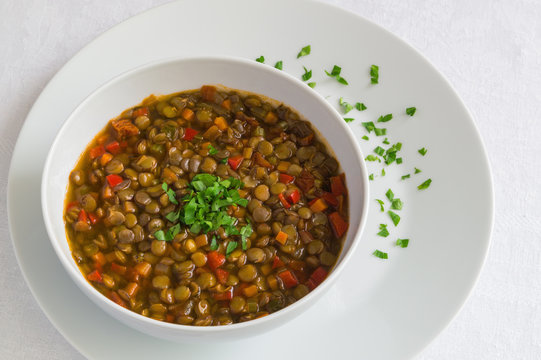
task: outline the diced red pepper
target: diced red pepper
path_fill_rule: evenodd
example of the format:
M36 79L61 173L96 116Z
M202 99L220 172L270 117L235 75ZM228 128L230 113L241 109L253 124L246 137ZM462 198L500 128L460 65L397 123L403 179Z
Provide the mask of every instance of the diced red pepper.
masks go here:
M328 274L328 273L324 268L320 266L314 271L310 277L315 284L316 286L322 283L326 278Z
M200 131L190 128L186 128L185 131L183 138L183 140L191 141L199 132Z
M87 275L87 279L90 281L100 282L101 284L102 280L102 277L99 271L97 270L95 270L93 271Z
M109 297L112 301L121 306L127 308L127 306L123 299L115 292L113 292L115 291L111 292Z
M67 211L71 208L80 204L76 201L74 201L69 203L68 203L66 207L66 211Z
M236 286L233 293L235 297L236 296L243 295L243 290L247 287L251 285L248 283L241 282L240 284Z
M281 259L277 256L275 256L273 260L272 269L279 268L285 266L285 265Z
M118 264L114 262L112 263L111 264L111 271L112 271L120 275L125 275L127 270L126 266L123 266Z
M115 174L111 174L106 176L107 181L110 187L112 188L119 184L123 181L123 178L120 176Z
M286 289L288 289L294 287L298 285L298 281L293 274L288 270L287 270L280 272L278 275L282 280Z
M119 143L121 148L123 149L127 148L128 144L128 142L124 140L125 141L122 141Z
M335 176L330 178L331 187L331 191L334 196L337 196L342 195L346 193L346 189L345 187L341 176Z
M338 212L334 212L328 215L328 216L331 226L332 229L337 238L339 238L343 235L344 235L348 228L348 223L342 218Z
M95 213L90 212L86 215L88 215L88 219L89 219L91 224L93 225L97 223L99 219Z
M135 118L139 116L144 116L148 115L149 111L147 107L142 107L133 111L133 117Z
M214 271L226 262L225 255L224 255L216 251L212 251L208 253L207 258L207 263L210 269Z
M237 170L242 162L243 160L243 156L241 155L237 155L239 156L236 156L228 158L228 163L233 170Z
M222 292L217 292L213 294L214 299L219 301L230 300L233 298L233 287L229 287L226 291Z
M226 283L229 275L229 272L225 270L220 268L216 268L215 271L216 277L219 283L224 284Z
M78 215L78 221L87 222L88 222L88 219L86 211L83 209L81 209Z
M290 203L295 204L299 201L301 196L298 190L296 188L288 197L287 199Z
M339 203L337 198L336 197L336 196L331 193L325 192L322 196L322 197L325 201L327 203L336 208L337 207Z
M286 174L280 173L279 178L279 180L281 183L288 184L292 183L295 179L293 176Z
M105 147L107 151L114 155L116 155L121 152L121 147L119 142L118 141L114 141L106 145L106 147Z
M282 192L278 195L278 197L284 208L288 209L292 206L291 205L285 198Z
M103 145L100 145L90 149L89 154L91 159L95 159L99 157L105 153L105 149Z

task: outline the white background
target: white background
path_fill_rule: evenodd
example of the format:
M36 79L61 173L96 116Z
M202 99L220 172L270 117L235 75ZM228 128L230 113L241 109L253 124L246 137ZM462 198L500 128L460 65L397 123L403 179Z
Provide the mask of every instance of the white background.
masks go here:
M446 1L398 0L325 0L360 14L400 36L424 54L451 82L472 112L486 145L492 166L496 193L496 219L489 256L478 283L469 300L451 325L418 358L423 359L541 359L541 61L541 0L468 0ZM32 104L51 77L79 50L101 33L125 19L149 8L167 2L163 0L56 0L0 0L0 170L0 359L81 359L81 355L67 343L46 318L33 298L23 279L15 259L7 227L6 198L7 170L19 130Z

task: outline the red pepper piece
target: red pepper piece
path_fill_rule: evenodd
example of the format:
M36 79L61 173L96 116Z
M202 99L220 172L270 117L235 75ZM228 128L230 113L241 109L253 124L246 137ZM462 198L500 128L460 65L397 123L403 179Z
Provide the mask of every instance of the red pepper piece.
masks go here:
M186 128L185 131L183 138L183 140L191 141L199 132L200 131L190 128Z
M222 292L217 292L213 294L214 299L219 301L230 300L232 299L233 295L233 287L229 287L226 291Z
M89 155L91 159L95 159L99 157L105 153L105 149L103 145L99 145L91 149L90 148Z
M301 196L298 190L296 188L288 197L287 199L290 203L295 204L299 201Z
M287 270L280 272L278 275L282 280L286 289L288 289L294 287L298 285L298 281L293 274L288 270Z
M331 226L336 237L339 238L343 235L344 235L348 228L348 223L340 216L338 212L334 212L328 215L328 216Z
M102 277L99 271L97 270L95 270L93 271L87 275L87 279L90 281L100 282L101 284L102 280Z
M111 174L106 176L107 181L110 187L112 188L121 183L123 180L121 176L115 174Z
M114 262L112 263L111 264L111 271L112 271L120 275L125 275L127 270L126 266L123 266L118 264Z
M97 223L99 219L95 213L90 212L86 215L88 215L88 219L89 219L91 224L93 225Z
M279 180L281 183L288 184L292 183L295 179L293 176L286 174L281 173L279 176Z
M279 268L285 266L285 265L281 259L277 256L275 256L273 260L272 269Z
M322 197L325 201L327 203L336 208L337 207L339 203L338 200L335 195L331 194L332 193L325 192L322 196Z
M310 277L310 278L314 283L316 286L322 283L326 278L328 274L328 273L324 268L320 266L314 271Z
M219 283L224 284L226 283L229 275L229 272L225 270L220 268L216 268L215 270L216 278L217 278Z
M148 108L146 107L142 107L133 111L133 117L135 118L139 116L147 116L149 112Z
M292 206L291 205L285 198L282 192L278 196L280 201L282 204L284 208L288 209Z
M115 292L111 292L109 297L112 301L121 306L127 308L127 306L123 299Z
M243 156L241 155L237 155L239 156L236 156L228 158L228 163L233 170L237 170L242 162L243 160Z
M345 187L341 176L335 176L330 178L331 187L331 191L334 196L337 196L342 195L346 193L346 189Z
M78 215L78 221L87 222L88 222L88 219L86 211L83 209L81 209Z
M214 271L226 262L225 255L224 255L216 251L212 251L208 253L207 258L207 263L210 269Z
M114 141L106 145L106 147L105 147L107 151L114 155L116 155L121 152L121 147L119 142L118 141Z

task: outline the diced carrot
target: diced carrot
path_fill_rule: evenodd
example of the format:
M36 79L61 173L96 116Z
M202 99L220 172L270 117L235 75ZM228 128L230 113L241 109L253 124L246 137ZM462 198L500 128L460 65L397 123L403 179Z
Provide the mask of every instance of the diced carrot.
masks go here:
M193 110L192 110L188 108L184 108L181 114L181 115L184 119L188 121L192 121L194 117L195 114L194 114Z
M328 206L325 201L321 198L319 198L310 205L310 209L315 213L317 212L321 212L327 209L328 207Z
M285 266L284 262L277 256L275 256L273 260L272 269L280 268L281 267Z
M221 292L217 292L213 294L214 299L220 301L227 301L232 299L233 297L233 287L228 287L225 291Z
M331 191L334 196L337 196L342 195L346 193L346 189L342 180L342 176L335 176L330 178L331 187Z
M186 128L183 136L183 140L191 141L199 132L200 131L190 128Z
M99 221L99 219L95 213L90 212L86 215L88 215L88 218L91 224L94 225Z
M337 207L339 203L337 198L336 197L336 196L331 193L325 192L322 196L322 197L325 201L327 203L332 206L336 208Z
M287 199L290 203L295 204L299 201L301 196L300 195L299 191L296 189L291 193L290 193Z
M275 276L271 275L267 277L267 282L272 291L278 290L278 282Z
M216 87L207 85L203 85L200 90L201 95L204 100L209 101L214 101L216 92L217 91Z
M282 194L284 193L280 193L279 195L278 193L278 197L284 208L289 209L291 206L291 204L286 200L284 195Z
M284 172L288 170L291 163L286 161L280 161L277 166L277 170L281 172Z
M255 296L258 292L258 290L257 286L252 284L252 285L249 286L243 289L243 294L247 297L251 297Z
M298 281L293 274L288 270L287 270L280 272L278 275L282 280L286 289L288 289L298 285Z
M146 107L142 107L135 110L134 110L132 114L134 118L136 118L140 116L147 116L149 112L148 108Z
M230 99L226 99L222 102L221 106L230 111L231 109L231 101Z
M292 176L287 174L281 173L280 172L279 179L280 183L289 184L293 182L295 178Z
M124 266L118 264L114 262L112 262L111 265L111 271L112 271L120 275L122 275L126 274L127 268Z
M107 181L110 187L114 187L119 184L123 181L123 178L120 176L115 174L111 174L106 176Z
M254 155L254 161L255 161L257 165L271 169L273 167L271 163L266 160L263 156L263 155L258 152L255 152Z
M287 233L280 231L279 231L275 238L280 244L284 245L286 242L288 238L288 237Z
M107 262L107 261L104 254L100 251L97 252L97 253L89 257L94 261L94 262L99 264L102 266L106 264Z
M270 111L265 115L264 122L268 124L274 124L278 121L278 117L277 116L274 112Z
M224 255L216 251L212 251L208 253L207 258L207 263L210 269L214 271L215 270L219 267L224 264L226 260Z
M121 150L120 143L117 141L113 141L105 146L106 150L112 154L116 155L121 152Z
M229 274L229 272L225 270L220 268L216 268L214 272L215 272L216 276L217 279L220 284L225 284L227 281Z
M101 166L105 166L107 163L113 159L113 155L107 152L106 152L101 156L100 161Z
M84 222L88 222L88 219L86 211L83 209L81 209L78 215L78 221Z
M224 117L223 117L220 116L215 118L214 123L221 131L225 131L228 127L227 121L226 121Z
M150 273L152 269L152 265L149 263L145 261L142 262L137 264L134 268L136 272L137 273L142 276L145 277L147 277Z
M130 296L130 298L134 296L137 292L139 288L139 285L135 282L131 282L127 284L124 290L125 290L128 295Z
M95 270L93 271L87 275L87 279L90 281L99 282L101 283L103 279L99 271L97 270Z
M95 159L101 156L105 153L105 149L103 145L99 145L91 149L90 148L89 155L91 159Z
M127 308L127 306L123 299L117 294L119 293L112 291L109 297L112 301L121 306Z
M243 156L241 155L237 155L239 156L236 156L228 158L228 163L233 170L237 170L242 162L243 160Z
M348 223L342 218L338 212L334 212L329 215L328 216L331 226L337 238L339 238L343 236L347 230L348 228Z

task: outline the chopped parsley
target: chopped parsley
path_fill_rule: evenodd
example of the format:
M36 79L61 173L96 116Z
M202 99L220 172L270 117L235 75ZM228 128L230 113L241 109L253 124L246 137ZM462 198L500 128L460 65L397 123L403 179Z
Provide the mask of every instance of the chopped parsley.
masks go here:
M254 60L260 63L264 63L265 61L265 59L263 55L262 55Z
M238 245L237 241L230 241L227 246L226 249L226 256L230 254L236 249Z
M427 179L427 180L423 182L423 183L418 186L418 189L421 190L425 189L429 187L432 181L431 179Z
M402 158L396 158L396 163L398 164L402 164L403 160Z
M300 51L297 56L297 58L303 57L309 55L311 52L311 47L312 46L308 45L304 47L300 50Z
M210 248L210 249L214 251L218 249L219 247L218 242L217 244L216 236L213 236L211 241Z
M415 167L414 169L415 169L414 173L417 174L423 172L421 170Z
M399 239L401 238L397 239L396 244L396 245L401 247L402 248L407 248L409 243L409 239Z
M386 175L385 169L382 168L381 173L381 175L382 177Z
M302 76L302 80L304 81L308 81L307 80L311 79L312 75L312 70L307 70L307 68L305 67L303 67L305 72L304 73Z
M334 78L340 83L344 85L348 85L348 82L344 78L340 76L341 72L341 67L334 65L334 66L331 72L329 73L326 69L325 72L329 77L333 77Z
M378 118L377 122L387 122L391 120L392 120L393 116L392 114L385 114L387 115L383 115Z
M374 155L371 154L369 155L365 158L366 161L370 161L371 162L376 161L381 162L381 159L378 157Z
M370 181L374 180L374 174L373 173L369 175L369 179Z
M380 224L379 227L380 230L377 235L384 237L386 237L390 234L389 233L387 229L387 225L385 224Z
M401 210L403 207L403 203L400 198L395 198L394 200L393 198L391 205L391 209L396 210Z
M404 175L400 178L403 180L410 178L412 176L409 174L405 174L407 175Z
M369 121L371 122L362 122L362 124L369 133L370 133L370 132L375 130L375 126L373 122Z
M381 259L388 259L388 254L379 250L376 249L373 253L373 255Z
M390 210L389 209L388 213L394 225L397 226L400 221L400 216L394 212Z
M403 144L399 142L395 144L394 144L389 148L388 148L383 156L384 159L386 164L389 165L395 161L396 160L397 152L401 150L402 145Z
M361 137L363 138L361 139L368 141L369 139L369 137L365 135Z
M341 106L344 113L345 114L346 114L352 110L353 110L354 106L344 101L342 97L340 97L339 100L339 105Z
M389 143L388 138L385 138L382 143L388 145L390 144L390 141Z
M374 129L376 136L381 136L386 135L386 130L388 129L382 128L374 128Z
M427 149L423 147L424 148L419 149L418 151L422 156L426 156L424 155L426 154L428 150Z
M344 118L345 122L347 123L351 122L355 120L354 118Z
M379 82L379 67L376 65L371 65L370 72L371 80L371 84L378 84Z
M222 164L227 164L228 162L228 158L225 158L220 161Z
M415 114L416 110L416 108L414 107L408 107L410 108L406 108L406 114L410 116L413 116Z
M380 156L383 156L385 151L384 149L379 146L377 146L373 151Z
M315 82L311 82L307 83L308 86L312 88L313 88L317 85L316 84Z
M209 153L207 154L212 155L214 155L218 153L218 151L215 147L210 144L208 146Z
M364 103L357 102L355 105L355 108L359 111L363 111L367 109L367 108Z
M385 195L386 195L386 196L391 203L394 199L394 194L392 190L390 189L388 189L388 190Z
M167 183L165 182L162 183L162 188L166 193L168 197L170 202L176 205L178 205L178 201L176 199L176 194L173 190L169 188Z
M383 201L379 199L374 199L379 203L380 207L380 211L383 212L384 212L384 203Z
M274 66L276 69L283 70L283 61L279 60L281 61L276 62L275 66Z

